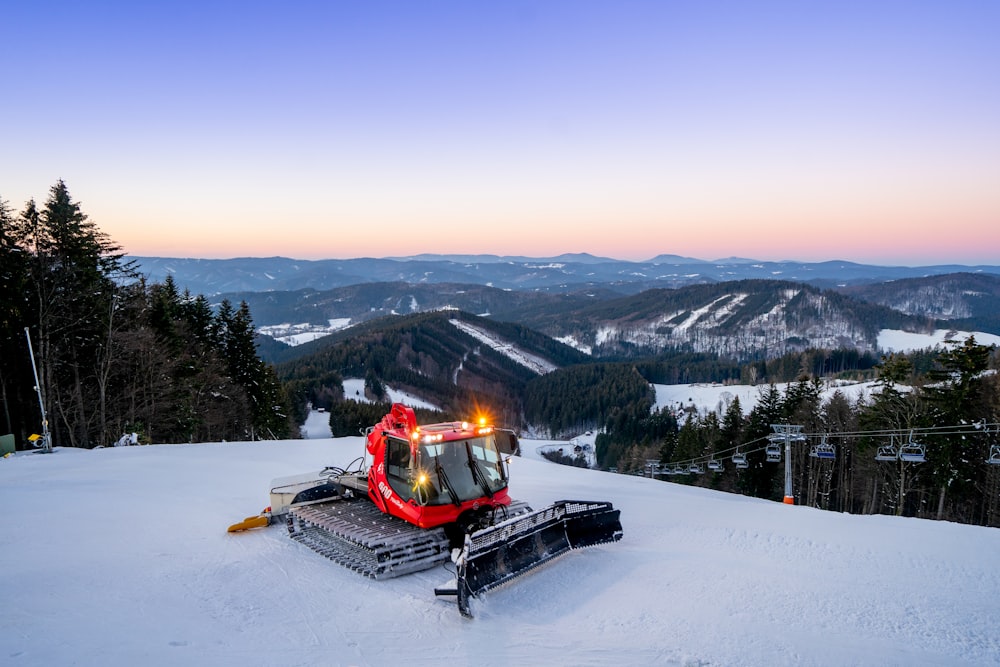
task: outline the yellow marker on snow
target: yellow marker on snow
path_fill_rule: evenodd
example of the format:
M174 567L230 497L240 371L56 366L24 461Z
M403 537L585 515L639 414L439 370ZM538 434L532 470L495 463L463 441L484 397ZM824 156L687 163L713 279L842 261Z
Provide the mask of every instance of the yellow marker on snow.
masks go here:
M269 526L269 517L264 514L248 517L242 521L232 525L227 530L227 532L238 532L254 528Z

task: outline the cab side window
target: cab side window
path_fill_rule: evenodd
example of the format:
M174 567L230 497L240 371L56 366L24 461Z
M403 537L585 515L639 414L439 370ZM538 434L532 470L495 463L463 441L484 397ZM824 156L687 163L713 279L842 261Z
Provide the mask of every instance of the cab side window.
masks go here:
M386 449L386 472L390 486L404 499L409 499L412 495L409 482L410 450L409 442L397 439L389 438Z

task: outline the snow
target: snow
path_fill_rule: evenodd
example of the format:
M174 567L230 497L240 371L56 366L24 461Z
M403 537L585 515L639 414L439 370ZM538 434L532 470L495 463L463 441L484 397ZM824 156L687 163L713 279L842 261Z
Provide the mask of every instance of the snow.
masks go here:
M311 410L307 416L306 421L300 428L301 438L312 439L328 438L332 437L332 431L330 427L330 414L327 412L320 412L316 410Z
M544 454L557 451L566 456L572 458L583 456L590 468L596 467L596 432L588 431L569 440L537 440L519 439L520 445L520 455L529 460L546 461ZM578 452L577 447L581 448Z
M939 329L930 334L913 333L897 330L880 330L877 340L877 347L886 352L906 352L944 346L944 341L949 338L963 343L970 336L974 336L977 344L984 345L1000 345L1000 336L982 332L973 332Z
M362 437L268 442L145 446L81 450L58 448L51 454L21 453L0 461L0 552L4 561L0 573L0 658L6 665L388 665L392 664L559 665L983 665L1000 663L1000 572L996 567L1000 530L887 516L853 516L753 499L670 483L515 458L511 465L511 494L539 508L561 498L610 500L622 511L623 541L574 552L474 601L475 620L462 619L452 601L433 596L433 588L451 578L443 568L385 581L373 581L346 570L288 538L279 526L234 535L224 528L264 507L271 478L348 464L364 450Z
M592 355L592 347L581 343L576 337L569 335L570 336L556 337L557 341L574 348L589 355Z
M739 398L742 413L746 415L756 406L762 391L768 390L769 385L728 385L717 383L693 383L672 385L654 384L655 395L654 410L668 408L677 413L684 408L693 407L701 414L715 412L721 416L735 398ZM852 404L862 397L868 398L876 389L876 382L825 381L820 393L821 400L827 401L838 391ZM790 383L776 383L775 387L781 395L785 394ZM909 391L908 387L899 386L901 391Z
M555 371L557 366L546 360L530 353L484 329L460 320L453 319L449 321L452 325L507 357L517 363L540 375Z
M269 336L292 347L310 342L346 328L351 324L351 318L333 318L328 320L328 326L305 323L285 323L258 327L258 333Z
M385 388L389 403L402 403L413 408L423 408L440 411L440 407L409 393L386 385ZM343 380L344 399L365 403L372 403L371 399L365 397L365 380L358 378L349 378Z

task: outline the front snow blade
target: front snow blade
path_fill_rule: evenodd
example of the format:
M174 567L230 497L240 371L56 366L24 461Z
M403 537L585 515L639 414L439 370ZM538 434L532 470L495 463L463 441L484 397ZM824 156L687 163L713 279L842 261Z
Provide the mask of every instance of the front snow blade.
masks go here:
M469 598L499 586L555 558L571 549L618 541L623 533L619 517L620 512L607 502L577 501L563 500L541 510L518 516L467 536L464 550L457 561L458 571L454 593L457 597L459 609L463 616L472 617Z

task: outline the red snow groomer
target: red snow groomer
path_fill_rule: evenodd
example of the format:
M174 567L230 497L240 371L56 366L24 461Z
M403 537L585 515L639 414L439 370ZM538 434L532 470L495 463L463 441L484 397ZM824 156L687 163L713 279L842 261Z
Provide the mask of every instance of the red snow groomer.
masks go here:
M561 501L536 512L523 502L512 501L508 493L507 455L516 445L516 437L482 421L418 425L412 409L395 403L388 414L366 432L366 452L357 471L332 468L310 475L274 480L271 492L271 507L266 520L254 516L231 527L231 531L262 525L284 514L291 537L346 567L379 580L422 570L453 560L456 565L455 581L434 590L437 595L456 596L461 614L471 616L470 597L500 585L571 549L616 541L623 537L619 514L609 502Z

